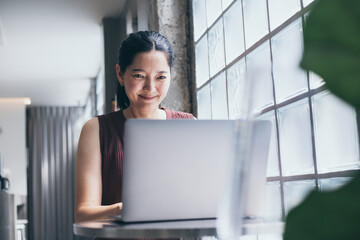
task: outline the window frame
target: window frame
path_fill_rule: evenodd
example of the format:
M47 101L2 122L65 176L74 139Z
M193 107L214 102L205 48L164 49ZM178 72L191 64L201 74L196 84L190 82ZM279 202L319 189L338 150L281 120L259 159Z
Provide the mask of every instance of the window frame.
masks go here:
M259 115L262 115L274 111L278 158L279 176L266 177L268 182L279 182L280 186L282 215L282 220L286 218L285 207L285 192L284 194L285 183L297 181L315 180L315 189L320 189L320 179L343 178L351 177L357 172L359 168L325 173L319 173L318 168L316 152L315 139L314 118L312 102L312 97L328 90L324 85L316 88L311 88L310 72L306 70L307 86L307 91L303 93L291 97L277 104L275 96L275 85L273 71L273 65L271 71L273 102L271 106L263 108ZM279 117L277 110L283 107L307 98L309 106L311 143L313 158L314 173L289 176L283 176L282 163L280 149ZM229 69L243 59L247 65L246 57L260 46L268 41L270 49L270 59L272 65L273 63L273 53L272 40L276 35L296 21L301 19L302 26L303 30L305 26L306 16L316 3L316 0L304 7L304 0L299 0L300 6L300 10L278 26L272 30L270 24L269 0L266 0L267 14L268 33L250 47L246 47L245 34L245 26L243 4L243 0L234 0L227 6L215 20L194 42L194 50L201 39L206 38L209 43L209 32L220 20L222 23L224 38L225 39L225 33L224 16L237 1L241 1L244 36L243 42L246 50L230 62L226 64L226 42L224 39L224 49L225 67L221 68L218 72L211 76L209 70L209 78L199 86L196 87L196 94L204 88L210 86L210 97L212 102L211 82L218 78L221 74L225 74L226 82L226 90L228 114L229 119L230 112L228 86L228 78L227 74ZM356 117L358 140L358 147L360 150L360 133L359 128L360 124L359 109L355 109L356 113ZM211 117L213 120L213 115L210 104ZM194 52L194 59L196 57ZM209 55L209 47L208 52Z

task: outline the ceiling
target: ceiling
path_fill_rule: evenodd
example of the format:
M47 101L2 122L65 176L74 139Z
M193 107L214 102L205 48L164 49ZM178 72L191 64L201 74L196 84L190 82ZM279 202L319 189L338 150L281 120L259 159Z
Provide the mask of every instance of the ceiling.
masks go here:
M103 62L103 41L102 18L107 17L115 17L119 16L126 0L0 0L0 98L29 97L34 106L73 106L84 105L90 88L90 79L96 78Z

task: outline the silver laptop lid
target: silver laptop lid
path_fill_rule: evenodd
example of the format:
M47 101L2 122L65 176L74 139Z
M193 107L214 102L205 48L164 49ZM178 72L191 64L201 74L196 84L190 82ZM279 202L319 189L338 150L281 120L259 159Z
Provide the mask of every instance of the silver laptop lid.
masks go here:
M234 150L234 132L235 120L151 120L131 119L126 121L124 141L123 190L123 202L122 221L129 222L192 219L215 218L220 197L228 172L228 168L233 158ZM261 157L260 164L266 164L267 154ZM266 166L263 174L265 176Z

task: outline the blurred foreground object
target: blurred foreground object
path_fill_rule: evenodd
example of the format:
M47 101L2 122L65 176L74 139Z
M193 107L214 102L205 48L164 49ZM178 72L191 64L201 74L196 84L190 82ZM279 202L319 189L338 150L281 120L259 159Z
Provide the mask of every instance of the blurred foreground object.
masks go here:
M360 0L318 0L306 21L306 25L304 33L304 51L302 60L300 65L303 69L313 71L324 79L326 85L332 92L352 105L356 108L360 107Z
M315 7L307 18L304 34L304 53L300 67L314 72L323 78L328 89L357 109L360 109L360 0L319 0L314 3ZM338 190L330 192L322 192L314 191L297 207L292 210L287 216L284 236L284 240L351 240L360 239L360 175L359 171L352 181Z
M360 175L357 175L353 180L343 187L338 190L330 192L323 192L315 191L310 194L299 206L295 208L288 214L285 227L284 240L356 240L360 239L360 203Z

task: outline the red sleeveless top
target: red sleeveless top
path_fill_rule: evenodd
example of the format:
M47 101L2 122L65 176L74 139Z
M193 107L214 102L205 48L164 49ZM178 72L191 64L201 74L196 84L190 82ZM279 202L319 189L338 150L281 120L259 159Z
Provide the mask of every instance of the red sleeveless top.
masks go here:
M100 145L101 154L102 190L102 205L110 205L115 203L122 202L122 196L123 154L124 132L124 124L126 120L123 114L122 110L98 116ZM166 111L166 119L193 119L194 117L192 114L169 110L165 108L161 108Z

